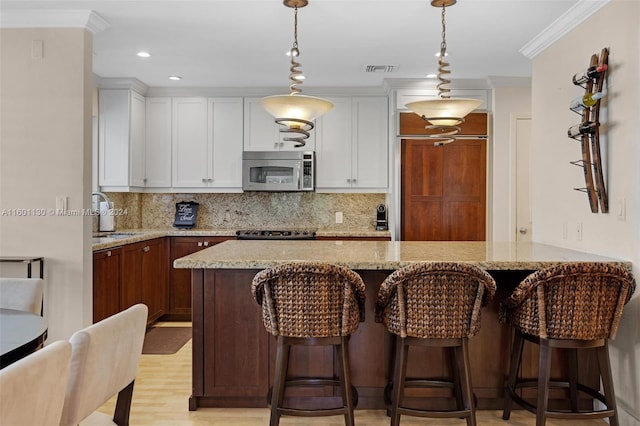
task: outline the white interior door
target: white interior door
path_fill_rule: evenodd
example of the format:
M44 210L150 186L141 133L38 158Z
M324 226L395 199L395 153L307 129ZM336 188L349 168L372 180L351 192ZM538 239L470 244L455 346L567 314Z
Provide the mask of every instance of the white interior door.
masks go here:
M531 127L531 119L528 117L515 117L513 122L515 131L516 163L516 213L515 242L531 242L531 221L530 194L530 149Z

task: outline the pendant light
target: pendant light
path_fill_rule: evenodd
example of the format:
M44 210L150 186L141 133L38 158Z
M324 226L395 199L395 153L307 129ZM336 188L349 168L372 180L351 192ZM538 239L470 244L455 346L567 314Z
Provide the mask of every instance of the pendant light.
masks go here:
M464 121L464 117L479 106L483 102L477 99L457 98L450 98L450 89L444 86L451 82L443 76L450 73L449 63L445 61L446 51L446 39L445 8L455 4L457 0L432 0L431 5L435 7L441 7L442 37L440 52L438 56L438 78L440 82L437 87L438 91L438 99L418 101L406 104L407 108L420 116L430 124L425 129L439 130L439 133L430 134L428 138L442 139L434 145L442 145L455 141L454 135L460 132L460 126Z
M308 0L284 0L283 5L294 9L294 39L292 47L289 52L290 60L290 93L286 95L279 95L269 96L260 100L264 109L275 118L275 122L281 125L281 132L294 134L283 138L286 141L295 141L295 147L301 147L305 145L305 141L310 135L309 131L314 127L313 120L332 109L333 105L330 101L316 97L302 95L298 85L302 84L303 77L300 68L301 64L295 61L300 54L297 37L297 22L298 8L306 7Z

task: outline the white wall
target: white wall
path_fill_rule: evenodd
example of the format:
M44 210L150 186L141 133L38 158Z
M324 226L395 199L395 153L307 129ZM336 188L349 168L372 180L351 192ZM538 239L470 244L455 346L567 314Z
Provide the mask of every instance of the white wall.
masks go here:
M532 139L532 193L533 237L537 241L625 259L633 261L636 280L640 280L640 135L638 127L640 120L640 1L613 0L577 27L533 59L532 96L533 130ZM585 91L581 88L573 85L571 81L572 74L585 70L593 53L599 54L603 47L610 48L607 94L603 103L606 107L602 118L604 132L603 153L606 159L606 177L611 209L609 214L591 213L586 195L572 188L584 186L583 170L568 163L581 158L580 143L566 137L567 128L580 122L580 117L567 109L570 101ZM636 294L625 308L617 338L609 344L614 379L622 425L640 425L640 335L639 330L640 292L636 290ZM619 220L616 213L618 200L626 201L626 219ZM577 239L573 228L580 222L583 228L582 240ZM562 237L564 226L568 227L567 238Z
M513 117L531 117L531 86L528 78L515 85L513 81L503 83L493 78L492 82L494 86L493 95L492 134L490 152L492 167L487 169L491 175L489 181L492 186L491 190L490 211L492 224L491 233L487 235L487 241L515 241L515 213L516 209L515 190L515 147L516 141L512 139L512 131L511 127Z
M57 216L50 210L56 207L56 196L68 196L68 210L81 213L83 208L88 209L91 189L91 120L93 84L92 75L92 34L82 29L1 29L0 126L0 209L4 213L0 218L0 256L43 256L45 260L45 313L49 326L49 342L68 338L74 331L91 323L92 254L90 237L91 220L89 216ZM43 40L43 58L32 58L33 40ZM21 211L28 216L13 216Z

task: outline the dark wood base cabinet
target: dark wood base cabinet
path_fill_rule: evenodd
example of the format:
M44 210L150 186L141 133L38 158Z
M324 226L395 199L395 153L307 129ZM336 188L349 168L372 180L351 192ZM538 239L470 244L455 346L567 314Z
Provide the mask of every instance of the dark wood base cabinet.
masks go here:
M189 401L189 410L195 410L199 407L267 407L267 391L271 385L275 360L275 339L264 329L260 308L254 301L250 292L251 280L258 270L196 269L191 271L193 287L193 392ZM470 340L472 380L479 409L501 409L504 385L507 376L512 335L510 327L498 321L498 304L529 271L490 271L498 283L498 293L492 303L482 311L481 332ZM391 271L357 271L363 278L367 286L365 320L349 340L352 382L359 392L358 408L385 409L383 393L389 377L391 338L382 324L374 322L374 305L380 284ZM301 376L319 372L330 375L335 372L333 354L329 348L295 348L289 374ZM441 377L450 371L441 350L430 348L410 352L407 376L423 374L434 377ZM450 407L450 399L445 391L411 389L407 395L416 407ZM579 358L580 380L587 385L598 386L598 370L592 355ZM309 396L333 396L333 389L311 388L288 394L290 399L305 398L306 402L313 404L316 400ZM522 369L523 377L535 377L537 370L536 358L531 347L525 346ZM569 371L565 358L556 357L551 377L560 376ZM436 397L426 400L420 396Z
M168 254L166 238L157 238L151 240L129 244L119 247L98 251L93 254L93 319L94 323L123 310L137 303L145 303L149 308L148 320L149 325L158 320L166 311L167 298Z
M166 239L165 237L129 244L122 247L122 260L121 293L120 297L121 311L138 303L143 303L147 305L149 310L148 317L148 324L156 321L166 312L168 257Z
M93 322L96 323L116 313L120 312L120 276L121 248L117 248L98 251L93 253Z
M177 259L207 248L230 239L236 239L233 237L170 237L169 272L169 287L167 313L161 319L169 321L191 321L191 279L190 270L186 269L177 269L173 268L173 261Z

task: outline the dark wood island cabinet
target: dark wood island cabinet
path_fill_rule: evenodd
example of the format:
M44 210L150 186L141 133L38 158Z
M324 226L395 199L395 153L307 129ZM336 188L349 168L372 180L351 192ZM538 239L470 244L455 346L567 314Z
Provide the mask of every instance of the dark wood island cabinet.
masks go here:
M499 301L508 295L518 282L533 270L567 261L610 262L630 267L630 263L541 244L494 244L482 242L395 242L373 241L229 241L176 260L173 267L191 269L193 317L193 388L189 403L191 411L201 407L266 407L275 354L275 340L264 330L260 308L250 294L251 279L259 270L288 261L322 261L350 267L361 275L367 286L365 320L350 338L352 382L359 392L358 408L384 408L384 389L389 375L390 339L383 326L374 321L374 305L380 284L392 271L402 266L421 261L459 261L472 263L492 273L498 284L498 293L492 303L482 310L481 332L470 340L472 378L474 390L480 409L498 409L502 407L503 388L507 373L512 332L508 326L497 321ZM321 372L329 374L335 370L332 352L324 348L298 348L289 372L298 376ZM440 351L416 351L408 375L416 368L440 377L448 368ZM597 387L598 376L593 357L588 354L579 360L581 381ZM445 404L445 395L433 390L411 390L410 397L425 395L438 396L434 404ZM325 388L303 389L289 397L302 398L334 391ZM533 377L537 367L530 362L524 362L522 375ZM565 360L561 358L556 362L552 374L566 372Z

